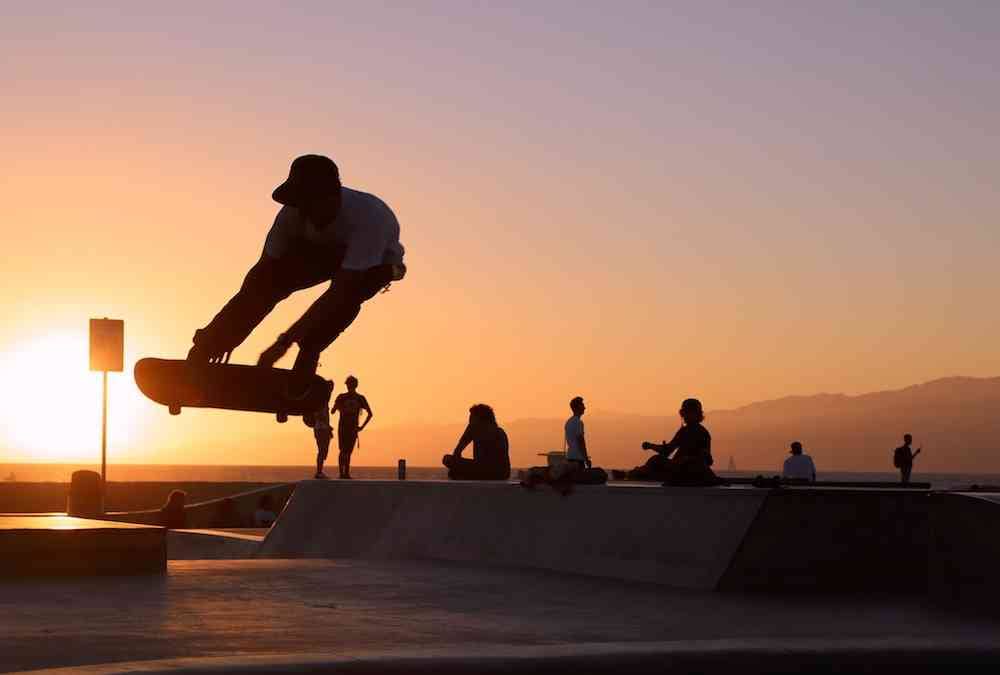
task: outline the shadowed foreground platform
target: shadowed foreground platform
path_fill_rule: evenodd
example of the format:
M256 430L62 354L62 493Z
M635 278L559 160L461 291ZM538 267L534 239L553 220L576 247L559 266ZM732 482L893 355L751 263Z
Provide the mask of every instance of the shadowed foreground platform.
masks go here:
M12 577L57 575L146 574L164 572L166 565L166 546L165 529L158 527L85 519L58 515L14 516L0 515L0 579Z
M1000 623L930 608L921 601L867 596L826 598L702 593L579 576L442 563L359 560L248 560L240 561L171 561L166 575L157 577L97 577L53 580L40 585L0 581L0 595L7 610L0 638L0 671L163 659L219 657L220 661L135 665L94 672L279 672L409 672L496 672L501 669L542 672L648 672L669 672L666 665L717 664L701 672L738 672L757 672L748 653L770 654L767 672L789 672L783 666L811 663L908 663L919 664L1000 663L996 643ZM411 661L422 653L450 658ZM581 668L580 656L590 659L591 668Z

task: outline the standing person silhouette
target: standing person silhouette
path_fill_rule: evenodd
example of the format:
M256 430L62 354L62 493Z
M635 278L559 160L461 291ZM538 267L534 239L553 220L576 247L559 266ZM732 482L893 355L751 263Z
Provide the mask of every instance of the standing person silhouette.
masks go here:
M352 452L358 440L358 435L367 425L373 417L373 413L365 397L357 392L358 382L357 378L351 375L344 381L348 391L336 397L331 413L339 413L338 432L339 455L338 460L340 475L340 479L350 479L350 465ZM360 413L363 409L366 413L366 420L359 425Z
M400 227L392 210L376 196L341 186L338 166L326 156L306 155L294 159L287 180L275 189L271 197L282 205L268 234L260 257L250 270L238 292L205 327L196 331L188 359L195 362L228 362L230 354L277 304L295 291L330 281L330 286L287 331L259 356L258 365L272 367L294 343L299 347L287 396L297 398L307 395L311 376L316 372L319 356L356 318L363 303L405 274L404 249L399 240Z
M328 479L328 477L324 472L324 465L328 455L330 443L332 439L332 432L327 400L313 418L313 432L317 447L316 472L314 476L315 479Z
M912 442L912 438L911 434L907 433L903 436L904 444L894 450L894 464L900 471L902 484L909 484L914 460L921 452L923 448L918 448L914 453L911 448Z

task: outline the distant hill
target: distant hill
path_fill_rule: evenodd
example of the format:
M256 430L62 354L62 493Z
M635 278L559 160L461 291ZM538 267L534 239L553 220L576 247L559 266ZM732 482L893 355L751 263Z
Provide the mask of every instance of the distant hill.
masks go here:
M908 430L925 450L917 463L920 471L1000 471L1000 378L951 377L900 389L859 395L827 394L793 396L750 404L736 409L708 411L706 424L713 436L713 446L718 468L724 468L732 455L739 470L777 470L792 440L801 440L821 470L892 471L892 449L901 443L901 435ZM631 467L649 456L639 448L642 441L668 439L680 424L678 416L639 416L596 411L587 413L585 422L592 453L605 467ZM363 436L364 448L358 459L365 464L395 463L396 458L405 457L413 465L437 465L442 454L451 450L463 427L459 425L400 425L383 428L373 426ZM536 453L561 447L563 418L501 420L511 440L512 462L517 467L543 462Z

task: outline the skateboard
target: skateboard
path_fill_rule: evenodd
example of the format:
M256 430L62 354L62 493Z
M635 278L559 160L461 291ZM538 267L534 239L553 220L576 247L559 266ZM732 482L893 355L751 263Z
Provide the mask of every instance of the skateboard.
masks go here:
M291 370L232 364L206 364L177 359L144 358L137 362L134 369L134 378L139 389L148 398L167 407L171 415L179 415L183 407L211 408L271 413L275 414L278 422L286 422L289 416L310 415L329 403L334 384L315 374L306 395L300 398L289 398L287 393Z

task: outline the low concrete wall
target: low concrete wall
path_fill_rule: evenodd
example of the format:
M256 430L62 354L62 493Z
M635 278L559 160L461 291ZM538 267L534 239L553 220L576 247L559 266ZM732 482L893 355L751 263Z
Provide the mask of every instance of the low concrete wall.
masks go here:
M994 613L1000 612L1000 506L1000 494L961 493L940 493L932 495L928 581L930 594L936 601L957 606L972 607Z
M749 489L725 489L580 486L571 497L561 497L546 488L531 492L511 483L360 481L302 481L263 543L258 555L276 557L353 558L357 557L434 559L569 572L707 590L715 587L765 498L765 491Z
M776 490L770 493L719 585L720 590L785 590L798 589L816 591L924 593L927 585L927 554L929 539L929 498L926 492L907 490L876 490L793 488Z
M183 530L168 530L167 535L167 552L169 560L220 560L247 559L255 557L260 544L263 539L263 535L242 534L217 530L185 529Z
M56 515L33 516L0 516L0 578L34 576L152 574L165 572L166 567L165 529L157 527L116 523Z
M275 512L280 512L297 486L293 483L272 485L222 498L187 505L184 510L185 516L184 527L188 529L209 528L237 528L254 526L253 515L261 498L266 495L271 497ZM160 509L151 510L110 513L104 514L103 519L124 522L145 524L164 525Z

